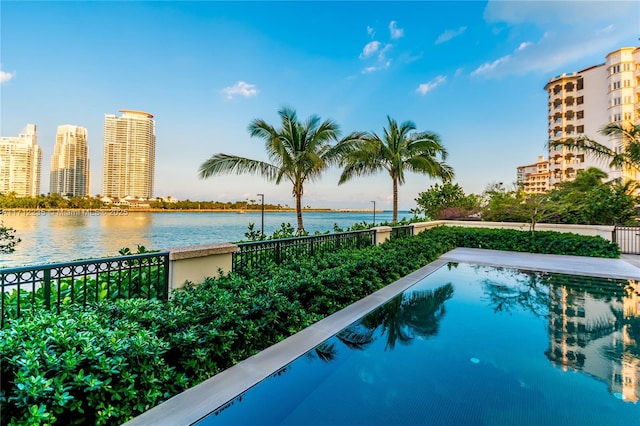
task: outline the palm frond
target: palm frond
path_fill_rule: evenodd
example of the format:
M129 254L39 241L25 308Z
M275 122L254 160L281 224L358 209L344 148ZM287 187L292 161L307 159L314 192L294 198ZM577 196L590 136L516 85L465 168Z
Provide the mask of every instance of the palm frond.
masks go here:
M225 174L254 174L259 175L268 180L274 181L278 173L278 167L268 163L256 160L220 153L214 155L202 164L199 171L199 175L202 180L213 176Z
M580 136L576 138L569 138L550 141L548 145L550 149L556 150L560 147L564 147L569 150L576 152L583 152L590 155L597 160L609 161L609 167L619 167L624 163L624 159L620 154L606 146L586 136Z

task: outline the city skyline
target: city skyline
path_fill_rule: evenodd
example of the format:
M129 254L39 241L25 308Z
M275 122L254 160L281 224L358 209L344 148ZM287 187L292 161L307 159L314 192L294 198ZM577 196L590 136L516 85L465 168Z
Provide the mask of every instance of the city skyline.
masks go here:
M260 159L266 158L261 140L248 136L247 125L256 117L277 125L277 109L291 105L303 120L313 114L338 122L344 134L357 130L381 133L388 115L400 121L413 120L419 130L430 130L440 134L459 182L467 192L480 193L491 182L516 182L516 167L546 154L548 124L546 83L555 75L602 63L609 51L637 45L638 2L520 2L516 1L387 3L383 2L238 2L134 2L39 3L3 1L1 17L3 45L0 74L2 136L18 134L27 123L36 123L44 158L52 157L57 125L71 123L87 128L91 158L91 195L101 193L102 149L102 121L106 113L126 108L153 112L157 125L155 196L171 196L181 199L236 201L264 193L267 203L293 204L289 186L275 185L255 176L233 176L202 180L197 177L199 165L214 153L222 152ZM352 208L369 207L375 199L379 208L391 207L391 181L385 174L359 179L337 187L339 170L333 168L319 181L305 186L304 205ZM415 197L437 181L413 174L400 189L400 209L413 208ZM30 17L30 31L20 31L24 15ZM73 27L56 18L64 16L74 20ZM50 187L44 169L41 189ZM69 51L79 54L70 66Z

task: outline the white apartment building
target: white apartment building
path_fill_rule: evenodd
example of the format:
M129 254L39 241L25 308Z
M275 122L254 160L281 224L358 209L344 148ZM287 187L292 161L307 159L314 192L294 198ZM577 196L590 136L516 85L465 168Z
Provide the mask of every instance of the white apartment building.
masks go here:
M87 135L87 129L85 128L73 125L62 125L57 128L55 149L51 160L50 183L50 194L56 193L65 196L84 196L89 194L90 175L89 166Z
M606 69L607 73L608 105L608 122L615 123L638 124L640 120L640 48L627 47L612 52L607 55ZM638 170L627 168L620 170L612 170L609 175L613 178L621 177L626 180L639 180ZM608 140L609 146L619 152L624 149L625 140L613 137Z
M628 169L620 170L609 167L609 160L597 158L587 152L570 150L562 146L554 146L552 141L570 138L587 137L611 149L620 152L623 148L624 141L602 135L600 129L611 122L633 125L640 123L640 47L626 47L610 52L606 57L606 62L586 68L578 72L566 73L551 78L545 86L548 95L549 187L553 188L556 184L574 179L578 171L592 167L596 167L608 173L610 179L620 178L639 180L637 171Z
M607 73L605 64L601 64L572 73L559 75L549 80L545 88L548 93L548 127L549 149L548 155L549 163L549 185L552 189L556 184L574 179L578 171L594 166L607 171L608 165L606 160L599 159L587 153L569 149L563 146L554 146L552 141L587 136L604 145L608 145L608 138L600 134L599 130L608 123L607 102Z
M532 164L520 166L517 167L517 185L526 193L534 194L535 193L545 193L549 188L549 178L550 174L549 169L549 161L545 160L543 156L539 156L537 162Z
M155 123L153 119L153 115L146 112L127 110L118 110L123 114L119 117L111 114L105 114L104 131L104 147L103 180L102 195L109 197L124 198L128 196L147 199L153 198L153 192L155 165Z
M42 152L37 143L37 126L29 123L18 137L0 137L0 193L7 194L12 192L21 197L29 196L34 197L40 195L40 185Z

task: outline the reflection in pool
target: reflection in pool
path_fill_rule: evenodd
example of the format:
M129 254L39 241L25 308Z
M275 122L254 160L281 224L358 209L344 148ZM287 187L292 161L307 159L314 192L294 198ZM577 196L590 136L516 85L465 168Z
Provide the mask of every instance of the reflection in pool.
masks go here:
M491 267L451 264L430 275L403 293L349 326L222 407L212 407L212 413L197 423L201 426L223 424L341 425L345 424L486 425L636 425L640 416L640 315L639 282L530 272Z

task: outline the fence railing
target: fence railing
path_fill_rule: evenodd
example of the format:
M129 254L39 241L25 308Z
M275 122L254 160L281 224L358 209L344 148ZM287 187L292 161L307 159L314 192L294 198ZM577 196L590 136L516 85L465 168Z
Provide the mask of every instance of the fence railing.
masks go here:
M272 263L279 264L288 259L304 256L308 257L325 252L346 248L360 248L375 245L376 230L358 231L290 238L254 242L238 243L239 251L233 254L232 267L234 272L242 272L253 266L257 266Z
M391 233L391 237L392 239L399 238L403 238L413 236L414 227L411 225L407 225L405 226L398 226L392 227Z
M86 304L102 300L122 298L142 298L167 300L169 291L169 252L154 252L141 254L44 265L0 269L0 327L4 326L7 321L18 318L25 312L45 309L59 312L67 306Z
M640 254L640 226L616 226L613 232L613 241L619 245L621 253L626 254Z

